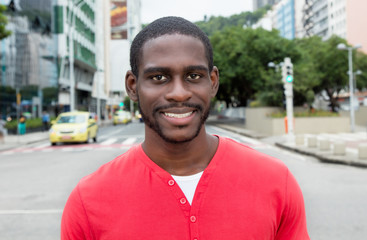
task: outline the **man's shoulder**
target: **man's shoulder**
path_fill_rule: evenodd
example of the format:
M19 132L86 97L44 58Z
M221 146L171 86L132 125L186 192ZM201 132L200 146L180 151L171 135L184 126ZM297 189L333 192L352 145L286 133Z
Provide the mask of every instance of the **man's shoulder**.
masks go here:
M137 158L138 151L137 150L137 146L130 148L127 152L106 163L101 166L94 172L82 178L78 184L78 187L85 188L91 186L97 187L98 186L114 182L115 181L120 180L129 175L128 173L132 171L135 167L137 161L133 161Z
M263 170L269 169L269 170L273 171L274 169L288 171L287 167L282 161L278 159L258 151L254 149L247 145L238 142L229 138L222 138L223 142L225 142L224 147L224 152L223 157L227 158L231 162L236 161L242 166L247 168L251 166L251 167L255 169L257 168Z

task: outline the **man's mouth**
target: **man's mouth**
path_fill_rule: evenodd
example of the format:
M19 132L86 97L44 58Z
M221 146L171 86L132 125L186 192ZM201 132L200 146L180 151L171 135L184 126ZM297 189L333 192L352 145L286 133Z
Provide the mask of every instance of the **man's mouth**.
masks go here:
M190 111L192 112L182 113L174 113L164 112L164 115L168 117L175 118L184 118L188 117L193 114L194 111Z

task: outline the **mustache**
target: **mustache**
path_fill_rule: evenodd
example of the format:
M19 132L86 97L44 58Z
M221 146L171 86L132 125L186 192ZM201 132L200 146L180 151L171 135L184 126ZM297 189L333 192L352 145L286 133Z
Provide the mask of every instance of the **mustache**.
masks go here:
M165 105L155 107L153 110L153 114L157 113L158 112L162 111L166 109L172 108L176 108L185 107L194 108L199 111L203 111L203 107L201 105L192 103L173 103Z

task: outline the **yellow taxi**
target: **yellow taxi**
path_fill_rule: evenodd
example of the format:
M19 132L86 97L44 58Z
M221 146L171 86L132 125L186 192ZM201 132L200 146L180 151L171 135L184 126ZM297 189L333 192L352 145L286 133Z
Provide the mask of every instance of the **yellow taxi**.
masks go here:
M49 131L49 138L51 145L55 145L58 143L83 142L87 144L91 138L95 142L97 142L97 138L98 126L95 119L91 118L89 112L75 111L73 112L69 112L61 113L55 120L51 122L52 125Z
M116 111L113 117L113 123L114 125L119 124L126 124L132 121L131 113L127 111L125 111L119 110L121 111Z

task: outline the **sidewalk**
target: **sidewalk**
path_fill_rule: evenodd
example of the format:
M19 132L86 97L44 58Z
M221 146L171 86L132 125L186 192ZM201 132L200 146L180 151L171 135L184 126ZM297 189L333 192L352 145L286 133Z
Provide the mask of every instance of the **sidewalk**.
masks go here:
M209 119L208 124L216 126L226 130L234 132L238 134L257 139L261 139L261 141L292 151L315 157L324 162L343 164L362 167L367 167L367 159L359 159L358 148L359 144L367 144L367 130L362 127L357 127L355 133L343 133L329 134L325 133L317 134L308 134L302 135L303 140L301 144L300 143L296 144L296 138L297 136L292 139L286 135L276 136L267 136L244 128L244 124L239 122L219 121ZM37 132L33 133L27 133L24 135L9 135L4 138L4 143L0 142L0 151L4 151L10 149L48 139L48 132ZM341 155L336 155L334 152L334 144L342 142L346 145L345 154ZM326 150L322 150L320 143L321 140L328 140L330 146ZM310 138L316 139L316 145L310 148L309 144ZM100 124L101 127L111 124L111 121L106 121Z
M0 151L8 150L14 148L18 147L21 145L25 145L41 141L48 139L48 131L43 131L45 132L39 132L27 133L23 135L8 135L4 137L4 142L0 142Z
M23 135L8 135L4 136L4 142L1 142L1 139L0 142L0 151L3 151L15 148L20 146L38 142L41 141L47 140L49 138L49 134L48 130L43 132L37 132L27 133ZM112 120L105 120L100 123L99 127L103 127L105 126L112 125Z
M366 128L360 126L356 126L356 131L353 133L340 133L330 134L326 133L314 134L307 134L296 136L292 138L286 135L274 136L265 136L247 129L245 129L244 124L234 123L213 120L208 123L235 133L249 137L260 139L264 142L292 151L318 158L318 159L323 162L343 164L361 167L367 167L367 159L360 159L358 149L359 145L366 144L367 149L367 132ZM338 142L345 146L344 154L335 154L334 147ZM316 140L316 144L311 148L309 142L311 139ZM298 138L298 144L296 144L296 138ZM323 143L327 142L326 147ZM303 138L303 142L299 140Z

